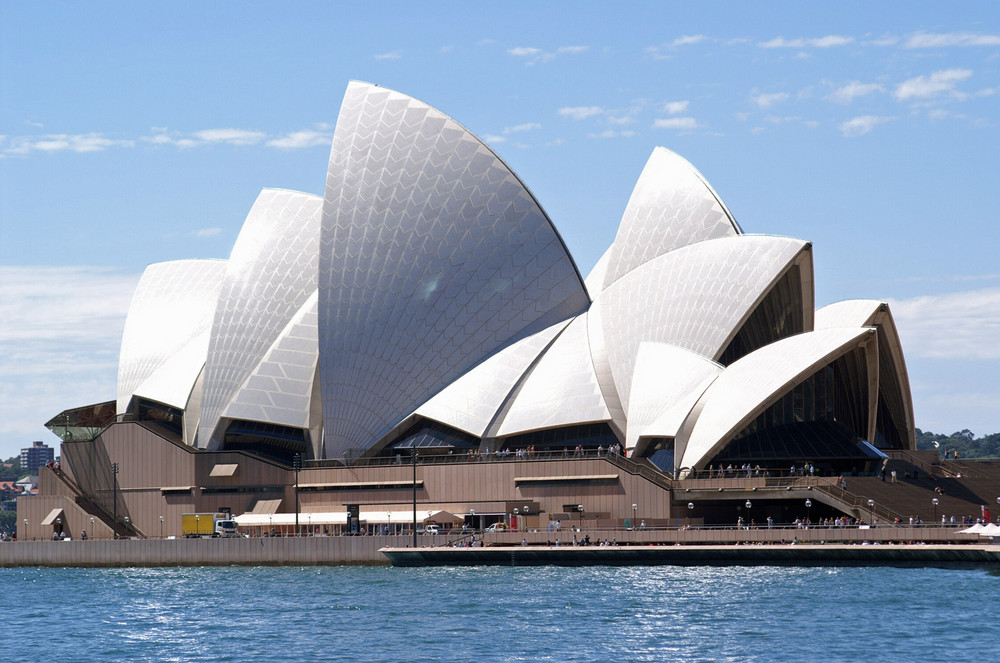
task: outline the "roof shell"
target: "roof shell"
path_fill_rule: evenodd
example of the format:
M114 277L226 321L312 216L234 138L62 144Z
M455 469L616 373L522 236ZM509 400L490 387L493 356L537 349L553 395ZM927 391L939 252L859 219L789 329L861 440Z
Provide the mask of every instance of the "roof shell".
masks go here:
M688 414L705 390L723 371L724 367L704 357L678 347L660 343L647 342L640 345L633 376L626 441L626 448L629 454L641 454L642 449L638 448L640 437L675 437Z
M796 384L832 361L861 345L874 345L876 330L869 328L837 328L813 331L782 339L745 356L732 364L709 386L692 411L677 437L675 457L679 458L678 467L700 467L721 450L726 443L761 412ZM870 350L877 353L877 345Z
M216 311L206 365L202 407L197 444L200 448L217 445L223 432L216 430L223 412L291 320L316 290L320 215L322 198L293 191L264 189L251 209L234 246L227 268Z
M220 260L181 260L154 264L146 268L134 293L126 320L120 352L117 394L117 413L125 413L134 394L174 407L184 408L193 385L205 362L210 329L222 280L227 264Z
M478 437L489 436L489 429L500 413L505 403L529 369L551 342L570 322L563 321L544 330L512 344L487 359L449 385L417 410L417 415L448 425Z
M768 236L741 235L711 240L684 247L650 260L619 279L601 293L598 299L602 307L602 328L616 387L627 412L635 360L640 345L645 342L665 343L691 351L713 361L719 357L730 340L770 288L809 246L806 241Z
M531 194L499 158L465 128L430 106L394 91L356 82L348 86L334 136L324 203L320 268L319 329L325 441L329 458L362 451L444 387L500 349L585 310L589 301L583 282L558 233Z
M501 437L550 428L611 420L611 415L605 402L590 357L586 316L578 316L547 350L532 369L519 390L497 433Z
M623 216L611 251L604 282L605 287L653 258L685 246L710 239L737 235L741 232L734 218L702 175L686 160L665 148L657 147L652 152L636 184Z

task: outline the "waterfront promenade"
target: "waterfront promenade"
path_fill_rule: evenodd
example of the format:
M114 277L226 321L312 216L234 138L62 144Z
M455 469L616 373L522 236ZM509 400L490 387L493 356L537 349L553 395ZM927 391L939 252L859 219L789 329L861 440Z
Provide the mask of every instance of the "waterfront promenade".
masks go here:
M525 549L533 550L536 563L563 563L566 551L587 551L574 558L585 564L679 563L677 553L668 553L660 562L631 553L634 561L624 561L623 550L712 548L725 551L726 563L768 563L769 555L761 550L865 548L875 550L1000 550L975 535L957 534L952 527L802 528L716 528L628 530L592 530L551 532L501 532L474 535L478 545L471 548L472 535L419 535L416 550L434 550L433 559L461 559L453 550L475 555L479 561L457 561L453 563L494 563L493 556L509 564L511 552L522 555ZM0 544L0 566L103 567L213 566L241 565L252 566L385 565L391 562L381 549L414 551L412 535L389 536L324 536L194 539L154 539L38 541L19 541ZM788 563L791 553L775 552L772 563ZM574 536L579 544L590 535L591 545L573 546ZM702 557L702 563L715 564L710 557ZM834 555L822 563L837 563ZM928 557L925 551L912 559Z

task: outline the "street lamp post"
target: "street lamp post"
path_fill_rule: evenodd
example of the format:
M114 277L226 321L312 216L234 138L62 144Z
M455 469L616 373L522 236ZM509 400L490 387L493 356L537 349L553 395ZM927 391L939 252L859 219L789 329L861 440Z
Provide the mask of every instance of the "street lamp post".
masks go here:
M527 524L528 526L527 518L529 511L529 505L525 505L522 510L522 514L524 517L524 523L525 527L524 528L526 532L528 529Z
M808 499L805 500L805 505L807 509L807 528L810 521L810 512L812 504L811 499L806 498Z
M581 503L581 505L578 505L579 521L579 526L578 530L582 532L582 517L584 509L584 507Z
M874 500L872 499L868 499L867 503L869 507L870 513L870 525L874 525L874 514L873 510L874 504Z
M60 517L56 519L58 530L59 537L62 538L62 521L61 517Z
M514 506L513 511L512 525L517 526L513 528L519 531L521 527L521 522L518 516L520 512L518 508Z
M27 533L29 522L28 518L24 518L23 522L24 526L24 538L27 538Z
M634 529L636 528L637 506L637 504L633 503L632 505L633 517L631 523L631 528Z
M750 500L747 500L745 504L747 511L747 516L746 529L750 529L751 516L752 512L752 504Z
M91 536L92 536L96 533L95 526L95 519L94 517L90 517L91 531Z
M160 514L159 518L160 524L160 535L161 541L163 538L163 534L164 516Z
M118 482L117 477L119 469L119 464L117 462L112 463L113 483L113 529L114 539L118 539L117 524L117 502Z
M687 507L689 514L688 521L688 525L690 528L691 524L691 515L693 511L694 507L694 506L693 502L688 502Z
M476 514L474 509L470 509L470 514L472 521L472 527L473 531L474 535L477 530Z
M937 524L937 508L939 504L939 499L934 497L931 501L934 508L934 523Z

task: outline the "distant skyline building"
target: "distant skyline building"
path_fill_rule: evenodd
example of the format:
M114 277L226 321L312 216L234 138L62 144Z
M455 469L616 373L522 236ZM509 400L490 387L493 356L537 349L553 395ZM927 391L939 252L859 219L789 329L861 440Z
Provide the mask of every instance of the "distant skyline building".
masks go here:
M34 441L31 447L21 448L20 459L20 463L23 470L34 475L38 475L38 468L54 461L55 457L55 449L48 446L41 441Z

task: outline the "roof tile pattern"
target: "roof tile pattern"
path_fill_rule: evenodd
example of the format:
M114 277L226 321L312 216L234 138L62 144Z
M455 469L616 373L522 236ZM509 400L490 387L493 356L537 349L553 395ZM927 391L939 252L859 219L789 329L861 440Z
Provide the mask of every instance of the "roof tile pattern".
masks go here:
M702 176L689 162L671 151L657 146L651 155L637 182L623 216L612 248L604 282L605 288L624 275L656 257L687 245L715 238L738 235L741 231L734 218Z
M319 226L322 200L316 196L284 190L263 190L249 213L232 252L219 298L205 370L203 404L197 444L203 448L217 446L222 431L216 430L222 413L289 322L317 288Z
M580 276L552 224L524 186L499 158L463 127L435 109L402 94L362 83L348 86L334 137L324 204L320 267L319 330L325 437L328 457L336 457L371 444L417 407L475 365L504 346L585 310L589 301Z
M635 362L640 344L650 341L671 344L715 360L756 304L808 243L801 240L763 236L741 235L697 243L671 252L646 263L616 281L601 293L599 299L602 306L602 330L616 387L627 412Z
M590 356L586 316L580 316L574 320L556 340L530 372L499 429L498 435L505 437L536 430L587 423L611 421L611 415L604 400Z
M226 268L226 262L217 260L181 260L150 265L146 268L133 296L125 325L120 352L117 394L117 411L124 414L133 395L138 391L145 397L175 407L184 408L193 383L204 365L208 339L219 291Z

